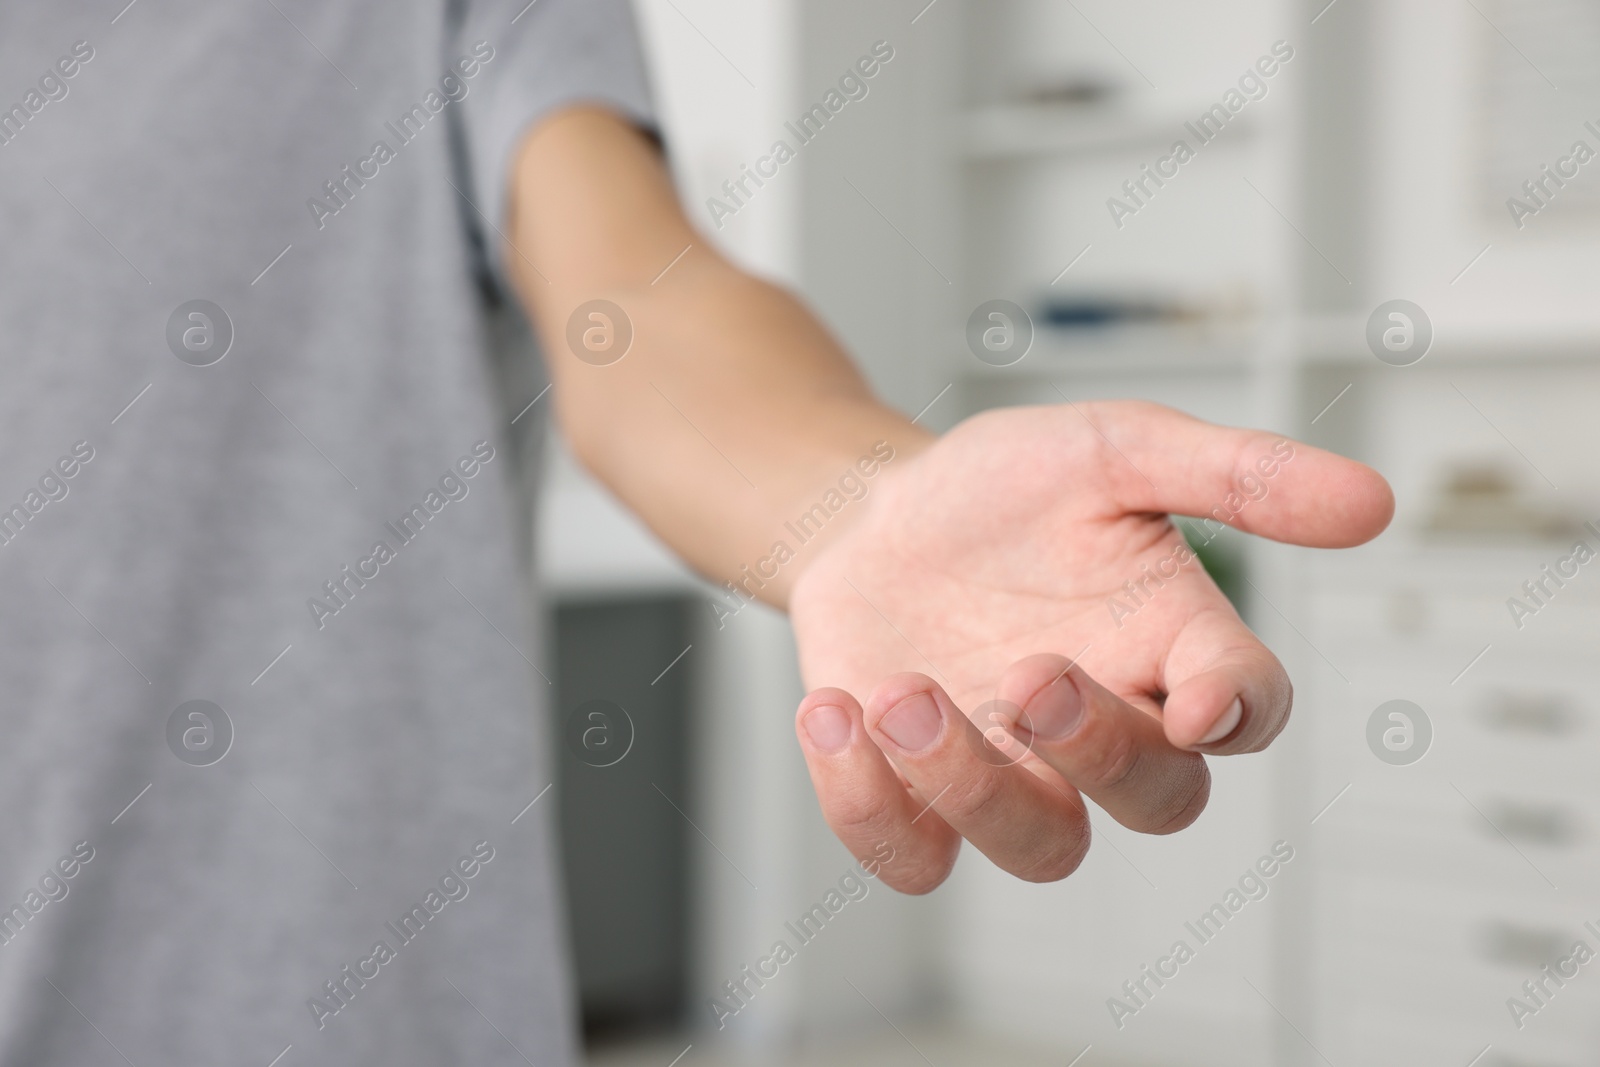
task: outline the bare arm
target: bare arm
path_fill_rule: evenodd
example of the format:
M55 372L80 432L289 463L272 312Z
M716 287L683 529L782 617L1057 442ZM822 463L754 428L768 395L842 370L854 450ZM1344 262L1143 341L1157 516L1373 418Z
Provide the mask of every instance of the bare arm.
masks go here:
M797 712L797 731L826 817L847 846L894 887L920 893L943 881L964 839L1023 879L1061 879L1078 865L1090 841L1085 795L1125 826L1150 834L1178 831L1199 815L1210 792L1205 757L1261 750L1283 729L1292 703L1289 678L1202 569L1168 513L1200 516L1279 541L1326 548L1359 544L1379 534L1392 516L1393 497L1381 476L1357 463L1271 434L1213 426L1157 405L1119 402L984 411L936 440L876 402L835 342L790 296L742 273L700 244L678 207L661 160L646 138L598 110L572 110L549 121L527 141L515 177L512 263L548 346L560 417L581 458L692 565L729 579L793 535L786 527L880 439L898 453L873 490L759 591L791 614L808 694ZM633 322L633 347L619 362L599 367L578 358L565 337L572 310L597 297L615 301Z
M644 135L607 111L579 107L546 120L525 142L514 174L508 259L545 344L559 420L580 459L691 565L718 580L735 579L741 568L768 556L785 523L804 512L877 442L887 440L904 459L927 445L928 435L874 399L860 375L823 326L785 291L740 271L705 243L686 220L658 150ZM575 356L567 340L567 322L576 308L599 297L623 308L635 333L628 353L617 363L598 367ZM780 608L802 564L780 569L759 593Z

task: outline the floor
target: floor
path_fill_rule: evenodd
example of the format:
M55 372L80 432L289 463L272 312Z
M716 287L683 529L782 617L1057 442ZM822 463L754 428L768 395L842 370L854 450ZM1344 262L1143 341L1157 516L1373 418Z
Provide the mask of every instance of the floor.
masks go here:
M692 1043L689 1037L659 1039L592 1052L588 1060L589 1067L931 1067L1064 1067L1079 1053L1075 1050L1064 1056L1058 1051L1008 1046L1003 1040L939 1030L910 1029L903 1036L892 1031L864 1036L846 1043L814 1046L781 1056L766 1056L726 1042Z

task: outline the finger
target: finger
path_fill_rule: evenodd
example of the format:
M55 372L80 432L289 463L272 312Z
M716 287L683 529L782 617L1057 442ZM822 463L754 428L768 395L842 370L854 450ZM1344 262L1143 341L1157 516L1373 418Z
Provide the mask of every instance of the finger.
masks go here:
M1082 801L1066 783L1047 783L1043 778L1005 760L985 760L983 736L937 684L922 674L897 674L879 685L866 705L864 722L874 741L939 816L999 866L1029 881L1054 881L1066 877L1079 865L1090 843L1089 823Z
M1195 748L1210 754L1231 754L1259 751L1267 747L1286 725L1292 704L1292 686L1282 665L1229 607L1197 613L1180 632L1168 654L1164 669L1164 686L1168 693L1163 712L1163 723L1168 741L1179 748Z
M1203 756L1172 747L1158 718L1131 705L1094 681L1083 669L1060 655L1038 654L1014 663L1002 676L998 690L1000 702L1016 712L1014 732L1019 742L1123 825L1140 832L1162 834L1183 829L1197 818L1209 798L1210 778Z
M808 694L797 711L796 730L825 819L847 849L863 864L877 864L877 877L894 889L913 894L927 893L944 881L955 863L961 837L934 812L924 812L926 803L912 795L863 726L860 703L842 689L824 688Z
M1129 511L1168 512L1230 526L1275 540L1314 547L1348 547L1366 542L1381 533L1394 515L1394 494L1382 476L1363 464L1268 432L1215 426L1161 405L1141 403L1080 405L1080 411L1120 455L1109 458L1111 471L1121 466L1126 473L1115 482L1119 500Z

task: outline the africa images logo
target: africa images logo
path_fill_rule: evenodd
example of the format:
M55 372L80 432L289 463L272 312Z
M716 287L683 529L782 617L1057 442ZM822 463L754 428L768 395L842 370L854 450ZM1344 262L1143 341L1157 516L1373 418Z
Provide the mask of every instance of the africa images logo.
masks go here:
M341 968L335 977L324 981L321 993L308 998L306 1004L319 1030L325 1029L328 1020L348 1008L360 991L392 967L404 948L417 939L429 925L441 915L449 905L465 900L471 891L470 883L497 854L490 841L480 840L472 846L471 852L458 858L425 894L396 920L387 921L382 925L386 935L375 941L369 954Z

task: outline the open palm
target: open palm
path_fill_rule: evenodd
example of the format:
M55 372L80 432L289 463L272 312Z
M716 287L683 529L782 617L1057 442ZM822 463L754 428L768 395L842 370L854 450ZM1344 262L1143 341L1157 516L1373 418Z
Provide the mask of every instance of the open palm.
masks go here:
M1090 839L1079 789L1131 828L1158 833L1181 829L1203 809L1210 781L1201 755L1259 750L1283 728L1290 706L1290 684L1278 661L1252 634L1195 559L1168 514L1188 515L1283 541L1322 547L1357 545L1381 532L1392 514L1392 495L1380 476L1359 464L1272 434L1215 427L1153 404L1113 403L1006 409L977 416L881 477L853 525L809 564L789 597L808 694L800 709L798 731L823 808L836 832L858 857L895 850L880 875L897 888L922 892L942 882L964 837L1012 872L1035 881L1065 877L1081 860Z

